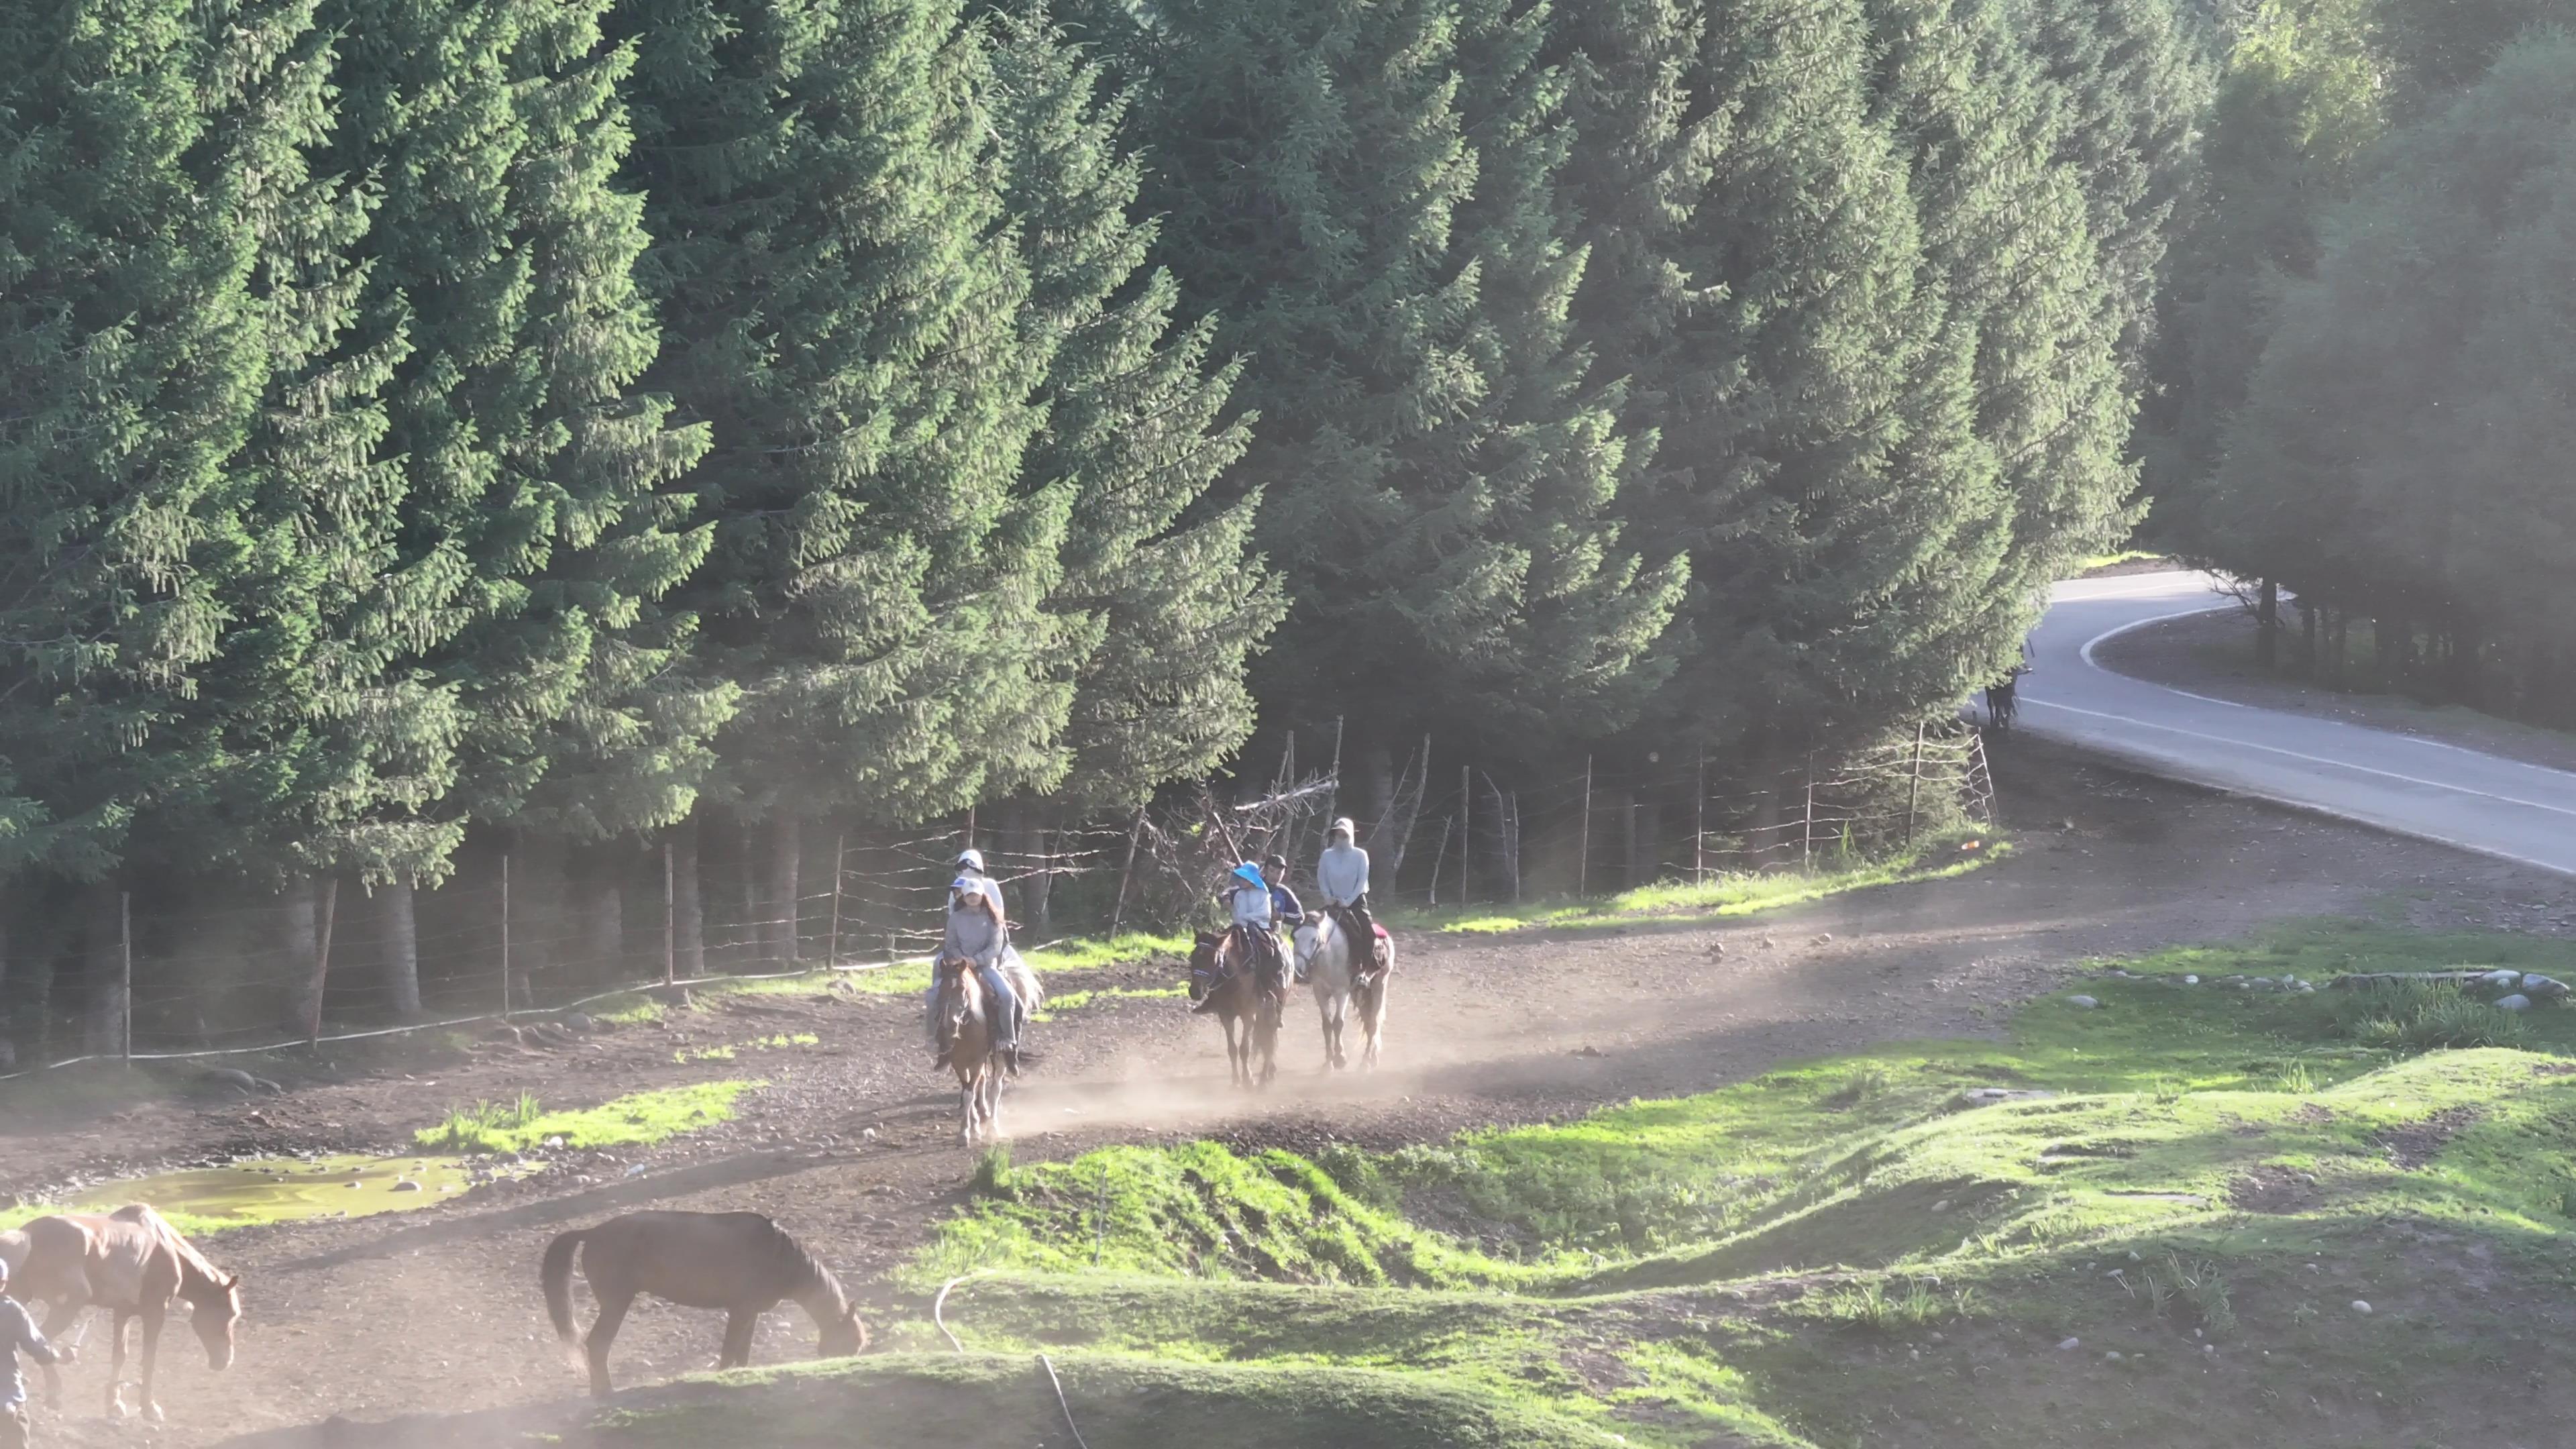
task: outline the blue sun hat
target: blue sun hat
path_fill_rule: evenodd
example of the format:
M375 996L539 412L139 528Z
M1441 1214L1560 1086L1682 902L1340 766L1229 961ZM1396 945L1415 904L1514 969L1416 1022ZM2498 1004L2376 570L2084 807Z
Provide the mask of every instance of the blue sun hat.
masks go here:
M1245 862L1238 865L1232 873L1234 877L1244 881L1253 888L1266 888L1266 883L1258 865L1251 862Z

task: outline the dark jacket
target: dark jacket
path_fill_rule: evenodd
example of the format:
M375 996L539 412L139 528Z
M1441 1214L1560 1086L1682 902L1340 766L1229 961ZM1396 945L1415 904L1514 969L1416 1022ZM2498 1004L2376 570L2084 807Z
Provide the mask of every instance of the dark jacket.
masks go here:
M0 1374L0 1409L23 1404L27 1396L17 1357L22 1351L41 1365L52 1365L61 1361L59 1354L43 1337L25 1308L12 1298L0 1294L0 1355L5 1355L5 1374Z

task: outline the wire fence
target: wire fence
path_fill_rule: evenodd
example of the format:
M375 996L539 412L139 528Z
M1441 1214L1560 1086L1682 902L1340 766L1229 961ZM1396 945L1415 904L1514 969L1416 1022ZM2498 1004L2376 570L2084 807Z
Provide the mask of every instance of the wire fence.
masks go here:
M13 902L0 967L0 1079L96 1058L168 1061L353 1041L569 1010L641 988L917 962L937 949L955 857L970 841L983 851L1029 938L1070 930L1170 929L1211 918L1216 891L1236 861L1282 856L1301 874L1346 806L1338 752L1327 770L1299 776L1292 746L1266 783L1180 790L1122 820L1061 823L1018 811L998 827L905 832L699 824L669 840L614 847L474 845L440 888L399 891L320 882L246 899L201 884ZM1897 851L1932 832L1994 822L1994 786L1981 735L1966 726L1937 726L1834 755L1754 766L1645 759L1535 782L1435 760L1430 739L1407 757L1360 824L1379 898L1437 905L1573 894L1728 873L1813 869Z

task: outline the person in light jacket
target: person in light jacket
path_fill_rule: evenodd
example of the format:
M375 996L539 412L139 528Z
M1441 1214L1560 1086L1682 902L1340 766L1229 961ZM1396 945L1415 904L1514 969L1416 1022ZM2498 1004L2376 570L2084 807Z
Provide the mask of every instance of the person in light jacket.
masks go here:
M993 1024L1007 1068L1016 1076L1019 1065L1019 1037L1028 1004L1010 979L1014 973L1006 967L1016 964L998 882L981 873L981 856L970 850L959 857L960 873L951 883L940 960L962 957L973 962L993 1006ZM942 985L936 979L926 994L926 1028L936 1051ZM948 1066L948 1054L940 1050L933 1066Z
M1366 970L1375 953L1375 928L1368 904L1371 860L1367 852L1355 845L1355 826L1349 818L1334 820L1316 868L1317 885L1328 909L1338 914L1353 933L1352 964L1355 970Z

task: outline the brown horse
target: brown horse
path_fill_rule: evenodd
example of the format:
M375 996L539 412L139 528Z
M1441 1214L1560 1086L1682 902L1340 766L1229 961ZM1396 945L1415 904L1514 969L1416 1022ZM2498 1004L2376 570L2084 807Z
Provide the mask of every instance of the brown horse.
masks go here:
M1275 1057L1286 992L1285 973L1274 959L1245 959L1249 953L1241 933L1199 931L1192 955L1191 999L1211 1001L1226 1033L1231 1082L1242 1087L1266 1086L1276 1075ZM1260 1062L1257 1073L1254 1064L1256 1054Z
M935 968L941 990L936 1029L939 1046L961 1087L961 1142L969 1146L999 1139L998 1110L1004 1063L983 982L972 961L964 957L945 957Z
M819 1357L855 1356L867 1345L867 1333L835 1276L773 1221L761 1214L652 1211L630 1214L553 1238L542 1259L541 1284L553 1325L567 1350L578 1347L569 1285L577 1251L600 1310L586 1341L586 1358L593 1395L605 1397L612 1391L607 1365L610 1348L636 1296L646 1294L686 1307L726 1310L730 1314L718 1368L747 1366L759 1317L782 1301L796 1301L820 1328Z
M46 1336L57 1337L90 1305L106 1306L115 1316L106 1410L110 1417L124 1416L121 1383L128 1321L142 1319L142 1408L155 1423L164 1417L154 1393L159 1340L173 1299L183 1299L191 1306L190 1324L207 1353L210 1368L220 1372L233 1361L235 1328L242 1313L239 1276L222 1273L147 1205L124 1206L108 1216L70 1215L40 1217L24 1225L25 1259L13 1275L14 1290L23 1301L47 1303ZM56 1369L46 1367L48 1400L59 1405L62 1387Z

